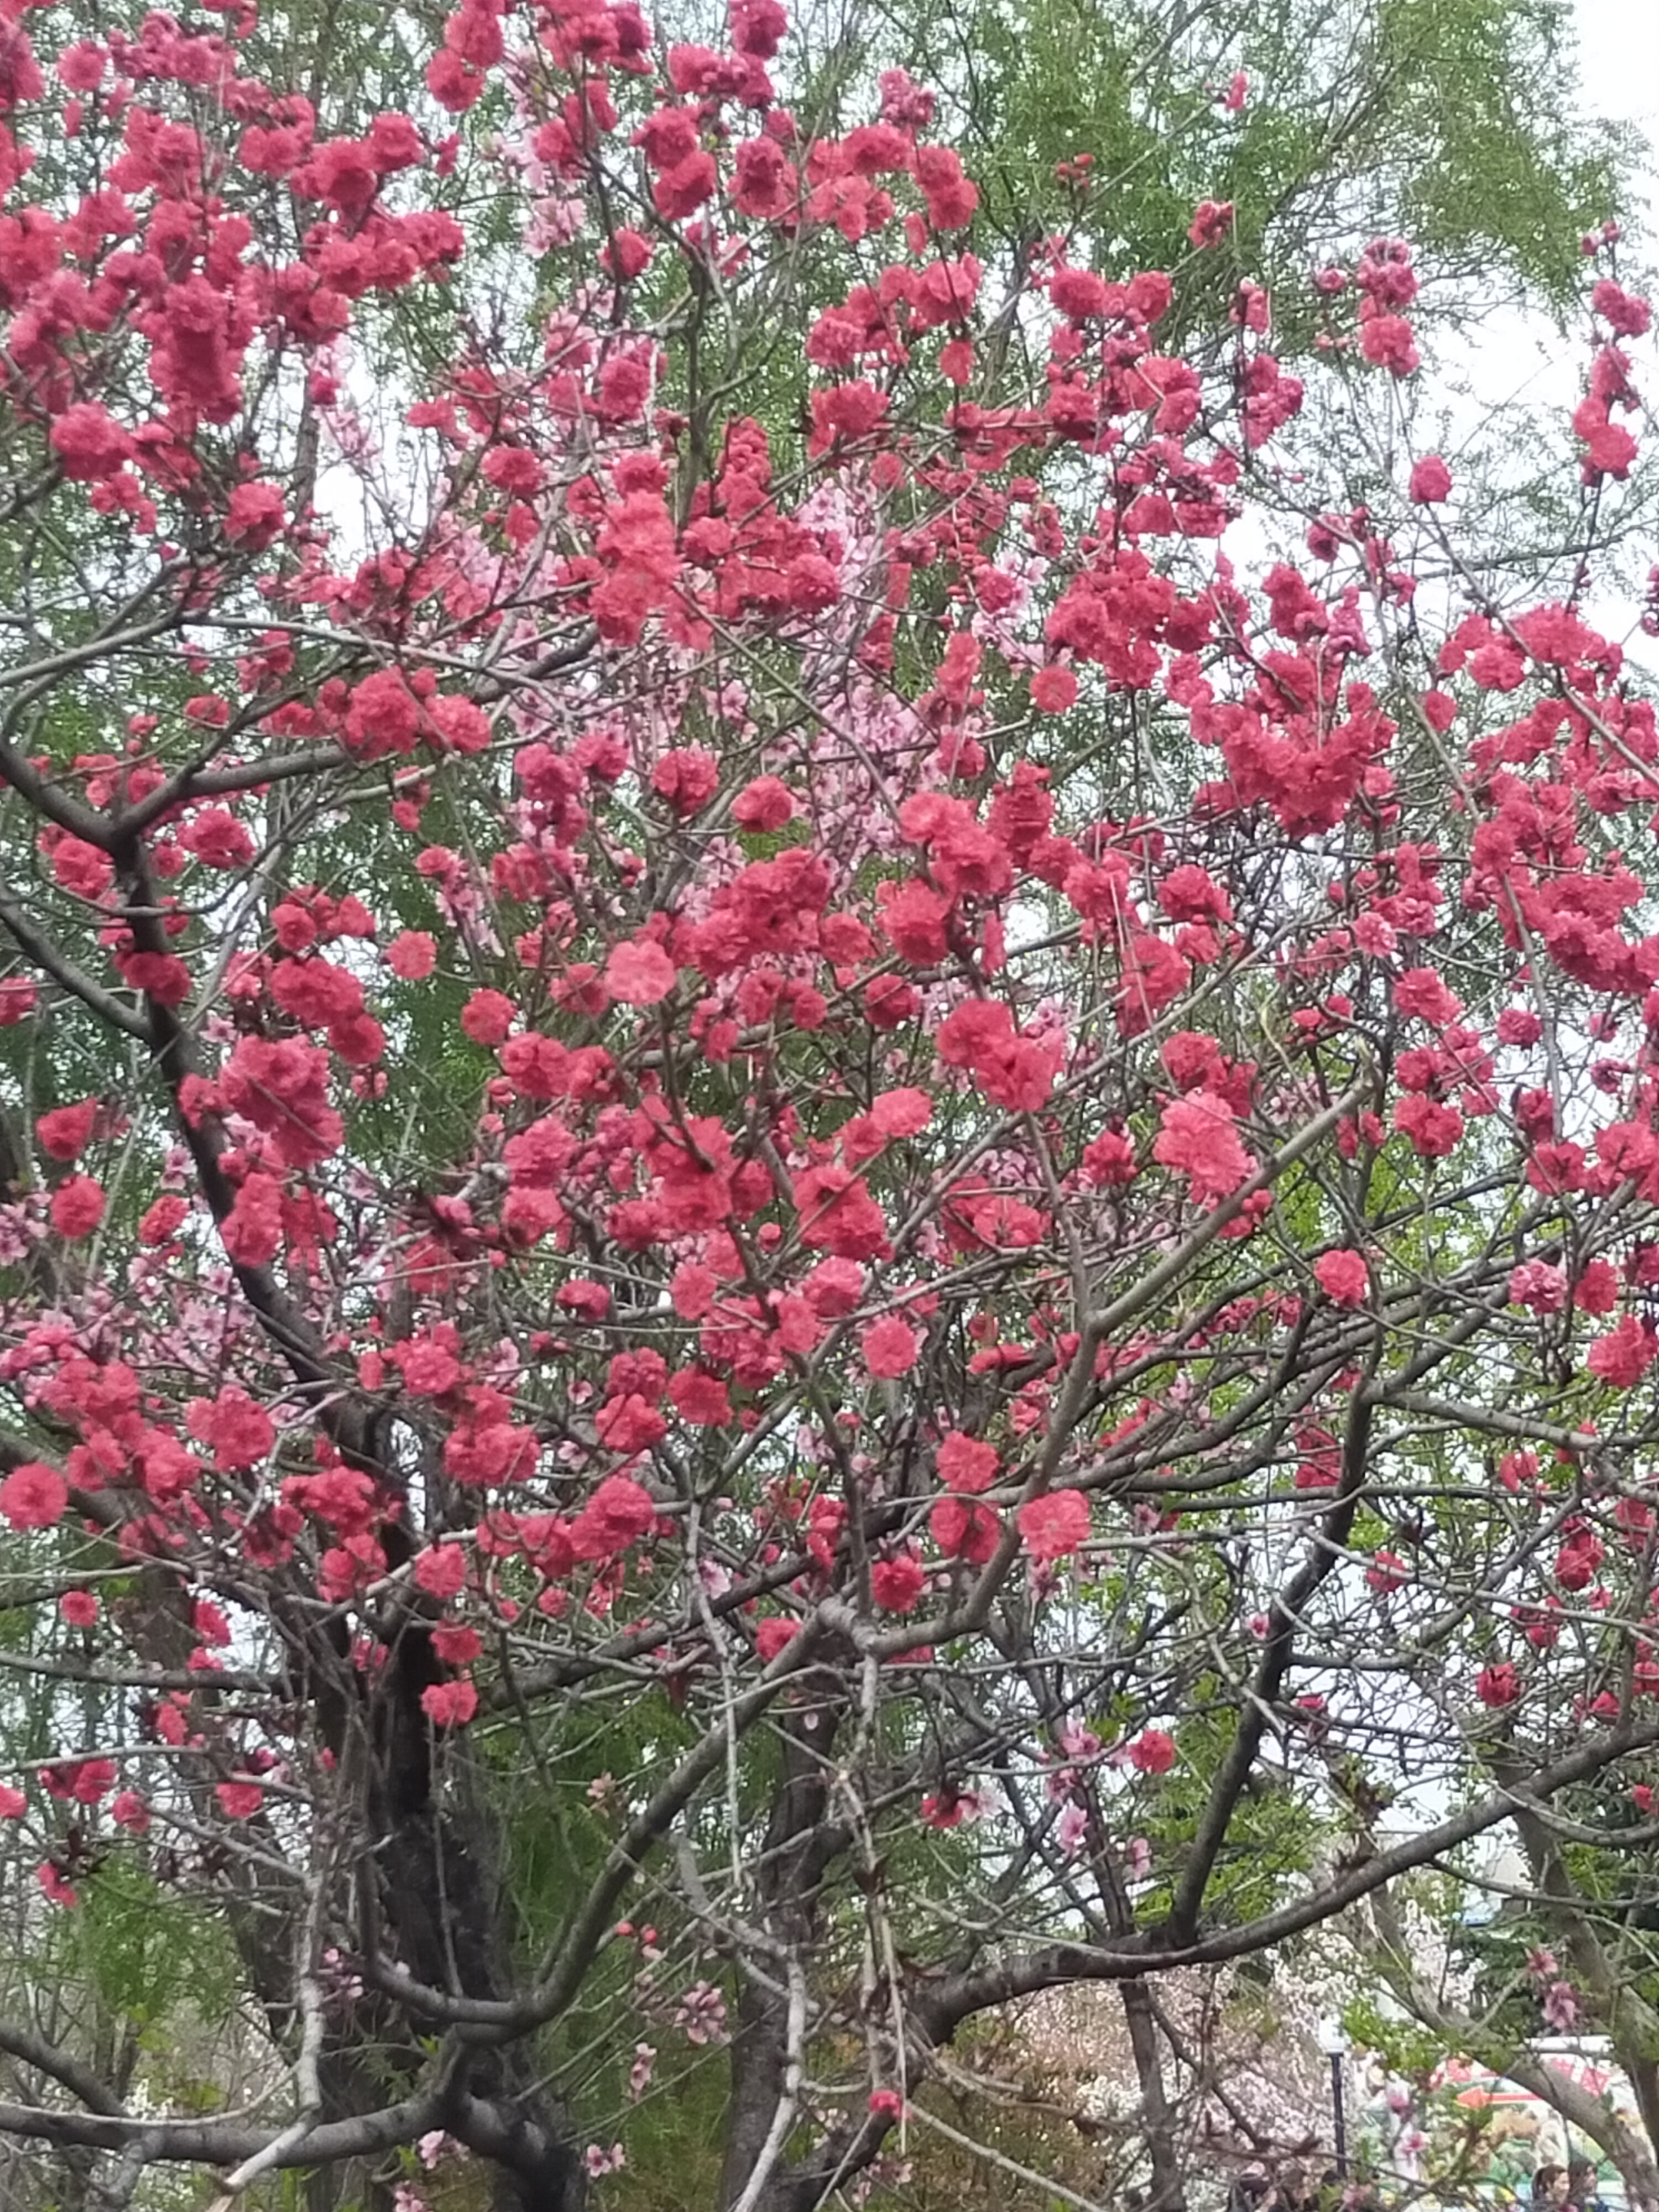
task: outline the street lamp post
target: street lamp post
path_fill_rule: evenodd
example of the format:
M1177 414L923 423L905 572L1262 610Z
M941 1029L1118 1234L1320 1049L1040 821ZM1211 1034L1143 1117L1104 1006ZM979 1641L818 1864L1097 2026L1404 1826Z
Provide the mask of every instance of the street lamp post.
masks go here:
M1320 2046L1329 2059L1335 2169L1338 2179L1347 2179L1347 2157L1344 2087L1344 2062L1347 2050L1347 2039L1340 2021L1334 2017L1322 2021L1319 2036Z

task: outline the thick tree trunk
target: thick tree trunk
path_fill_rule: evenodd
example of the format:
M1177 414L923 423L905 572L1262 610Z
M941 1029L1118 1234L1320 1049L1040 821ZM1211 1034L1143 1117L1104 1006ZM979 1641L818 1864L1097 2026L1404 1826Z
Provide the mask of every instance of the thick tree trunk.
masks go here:
M479 1999L505 2000L514 1990L507 1894L496 1833L483 1804L479 1772L462 1739L450 1738L434 1772L432 1731L421 1703L422 1692L442 1676L424 1623L413 1620L405 1626L382 1671L372 1712L372 1780L368 1802L371 1831L379 1842L370 1878L378 1881L380 1913L394 1955L419 1983ZM457 2114L450 2130L477 2155L494 2162L495 2212L582 2212L587 2185L568 2115L541 2081L532 2041L476 2045L456 2085Z
M788 1961L804 1962L816 1935L819 1888L826 1868L845 1842L827 1820L830 1753L842 1711L839 1701L794 1706L781 1717L782 1767L757 1877L757 1923L769 1941L766 1953L753 1962L757 1972L745 1976L738 1994L736 2032L730 2049L730 2089L720 2207L738 2205L771 2145L781 2154L757 2202L757 2212L780 2212L799 2202L799 2186L789 2175L774 2131L786 2106L791 2054L790 2001L787 1987Z

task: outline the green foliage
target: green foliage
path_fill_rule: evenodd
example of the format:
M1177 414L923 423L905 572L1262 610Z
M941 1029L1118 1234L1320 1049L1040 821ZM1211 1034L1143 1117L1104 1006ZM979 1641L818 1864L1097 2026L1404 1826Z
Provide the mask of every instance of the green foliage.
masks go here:
M726 2053L717 2048L660 2060L652 2088L628 2112L629 2166L607 2191L607 2202L618 2212L699 2212L718 2202L728 2084Z
M70 1981L93 1992L103 2010L146 2039L181 2007L206 2026L221 2025L234 2009L240 1976L238 1963L225 1926L159 1888L143 1867L118 1851L82 1881L82 1910L54 1916L48 1926L46 1948ZM159 2059L167 2049L163 2038L152 2044Z
M987 0L987 4L911 27L911 62L929 82L927 44L945 32L951 42L945 72L993 222L1009 240L1035 237L1073 212L1054 166L1085 151L1094 155L1095 191L1076 210L1083 237L1105 267L1162 266L1185 252L1185 226L1199 198L1232 199L1237 227L1226 252L1188 258L1180 275L1176 319L1185 329L1212 316L1237 274L1281 284L1374 234L1399 233L1413 240L1446 308L1462 313L1499 283L1558 308L1571 296L1579 233L1631 204L1633 147L1629 135L1583 121L1577 111L1568 9L1553 0L1350 0L1333 7L1295 0L1194 9L1146 1L1106 11L1079 0ZM1289 301L1280 299L1280 350L1301 351L1315 335L1310 320L1285 323ZM1213 97L1238 70L1249 79L1245 107L1231 116Z
M1426 2084L1446 2056L1441 2038L1400 2014L1397 2008L1384 2008L1373 1995L1363 1993L1350 1999L1341 2013L1343 2027L1353 2046L1379 2057L1392 2072L1415 2084Z

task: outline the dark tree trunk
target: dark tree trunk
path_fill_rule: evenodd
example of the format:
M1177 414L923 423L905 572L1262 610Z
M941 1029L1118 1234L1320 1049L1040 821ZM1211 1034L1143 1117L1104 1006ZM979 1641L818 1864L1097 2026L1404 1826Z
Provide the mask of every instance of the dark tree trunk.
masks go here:
M503 2000L514 1993L508 1899L497 1833L483 1802L482 1778L462 1736L447 1737L434 1768L433 1731L420 1701L425 1689L443 1678L425 1622L411 1618L392 1648L375 1688L371 1714L371 1779L368 1803L380 1913L391 1952L418 1983L481 2000ZM540 2079L533 2040L476 2044L455 2085L456 2113L449 2132L497 2169L491 2189L495 2212L582 2212L587 2185L568 2115Z
M846 1841L828 1820L830 1756L843 1709L839 1700L793 1705L779 1720L782 1766L756 1879L757 1924L769 1940L769 1951L754 1961L757 1972L744 1976L738 1997L737 2027L730 2050L730 2087L720 2206L726 2208L738 2203L763 2154L787 2090L790 2038L785 1958L803 1961L817 1931L819 1888L825 1869ZM774 2182L759 2201L770 2212L797 2201L781 2160Z

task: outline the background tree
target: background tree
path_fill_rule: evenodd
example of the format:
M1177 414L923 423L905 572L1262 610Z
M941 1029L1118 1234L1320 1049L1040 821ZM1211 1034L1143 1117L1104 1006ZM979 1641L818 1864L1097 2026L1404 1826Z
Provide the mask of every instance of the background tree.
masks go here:
M1056 167L1086 151L1101 179L1102 246L1141 264L1206 197L1234 204L1231 252L1187 264L1173 312L1213 325L1228 274L1290 289L1276 339L1299 353L1317 328L1304 292L1306 272L1379 234L1410 236L1425 276L1419 319L1462 313L1499 289L1565 310L1572 299L1559 243L1627 204L1631 137L1587 120L1574 94L1571 14L1561 7L1476 4L1433 11L1412 4L1140 9L1103 16L1070 0L1050 6L989 7L951 19L956 46L946 75L994 216L1012 230L1050 194Z

